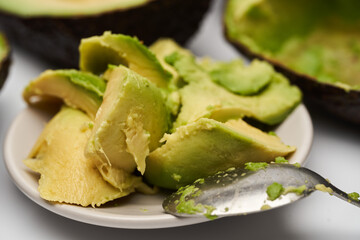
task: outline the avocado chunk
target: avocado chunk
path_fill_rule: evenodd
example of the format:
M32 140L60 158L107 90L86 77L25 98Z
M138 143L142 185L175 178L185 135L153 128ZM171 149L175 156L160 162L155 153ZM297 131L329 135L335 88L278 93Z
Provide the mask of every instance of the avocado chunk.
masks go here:
M250 65L245 67L242 60L234 60L228 63L214 63L209 72L210 75L213 81L217 83L233 93L241 95L252 95L256 94L263 89L271 82L271 78L274 71L271 65L267 63L256 60L252 61Z
M86 150L86 156L95 161L98 168L105 179L117 187L117 179L118 177L116 173L119 169L131 173L137 168L143 174L146 167L145 159L149 153L161 145L159 141L170 126L170 113L166 104L166 95L163 90L159 88L153 83L131 70L123 66L117 67L113 66L105 73L104 77L108 80L108 85L105 92L103 102L100 107L96 116L93 129Z
M225 12L225 26L227 39L242 53L251 58L265 59L286 75L303 90L305 97L311 102L351 122L360 123L360 16L358 12L360 2L355 0L344 1L334 0L297 1L293 3L282 0L262 0L258 1L228 0Z
M10 63L10 48L8 43L7 40L4 35L0 33L0 89L1 89L7 77L9 69Z
M0 25L10 38L20 46L45 59L54 63L61 68L78 68L79 58L78 47L82 38L103 34L105 30L137 37L149 45L161 37L173 38L182 45L193 35L200 25L201 20L208 9L211 1L207 0L190 1L176 0L106 0L102 1L92 0L69 0L65 1L61 0L34 0L30 2L26 0L0 1Z
M84 150L89 136L91 132L89 125L92 121L87 115L78 110L67 107L63 107L50 121L46 126L37 141L24 163L32 170L41 174L39 181L39 190L41 198L54 202L69 203L84 206L99 206L107 202L127 195L135 191L136 187L143 185L141 177L134 176L124 171L122 172L123 182L121 191L105 181L97 169L94 162L84 156Z
M171 87L176 88L174 89L179 88L184 86L184 83L176 70L172 65L168 64L165 60L166 57L174 52L178 52L185 55L190 55L191 57L192 53L189 50L182 47L176 42L172 39L164 38L162 38L153 43L149 48L149 50L153 52L159 60L162 65L166 70L172 74Z
M64 101L64 103L71 107L78 108L84 111L93 119L94 119L98 109L101 105L106 86L105 80L97 76L90 73L82 72L75 70L46 70L37 78L29 83L29 85L23 90L23 97L28 104L32 105L39 101L45 101L49 102L53 99L60 99Z
M235 94L213 82L210 75L196 63L193 57L174 53L165 59L176 68L179 74L188 84L179 90L182 101L182 108L174 124L174 128L181 126L204 117L212 118L223 122L229 119L246 117L253 118L263 123L270 125L277 124L284 120L301 101L301 92L296 86L292 86L286 78L273 70L270 73L271 81L266 88L261 91L256 95L246 96ZM248 77L245 73L243 76Z
M162 140L165 144L149 154L147 161L147 168L145 173L145 177L148 182L164 188L175 189L190 183L199 178L214 174L219 171L226 170L231 167L241 167L247 162L251 161L262 162L269 162L278 156L285 156L294 151L295 147L288 146L282 143L278 137L263 132L249 125L240 119L236 120L230 120L224 124L212 119L202 118L196 121L180 127L172 134L166 134Z
M177 90L185 85L185 83L179 75L175 68L171 65L166 62L165 59L166 57L175 51L184 54L189 55L193 55L190 51L182 47L176 42L172 39L164 38L159 39L149 47L149 50L154 53L161 64L165 70L169 72L172 76L169 85L168 106L171 110L172 115L175 119L179 111L181 104L180 94Z
M96 74L100 74L106 71L109 64L117 65L121 64L127 67L141 75L147 78L158 86L161 87L166 88L171 77L171 74L164 70L154 54L136 38L120 34L111 34L110 32L106 32L101 36L96 36L85 39L82 40L79 47L80 53L80 69L83 71L87 71Z

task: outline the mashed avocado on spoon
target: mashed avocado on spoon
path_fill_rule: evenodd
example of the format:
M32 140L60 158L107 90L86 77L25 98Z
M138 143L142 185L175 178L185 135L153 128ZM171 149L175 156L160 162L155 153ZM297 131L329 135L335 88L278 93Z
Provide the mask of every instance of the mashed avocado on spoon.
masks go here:
M256 61L247 66L236 60L229 62L222 62L206 59L197 60L190 51L182 48L170 39L160 40L148 48L135 38L107 32L100 36L96 36L83 40L80 47L80 70L47 70L25 88L23 96L29 105L33 105L36 99L41 101L51 107L54 99L61 100L65 106L46 126L25 163L33 170L40 173L39 189L43 198L50 201L63 202L85 206L99 206L108 201L125 196L135 191L146 193L154 193L157 187L172 189L177 189L198 179L230 168L244 166L248 161L270 162L277 156L285 157L295 151L297 147L285 145L276 134L267 133L245 121L251 119L264 125L275 126L283 121L301 101L301 91L265 62ZM74 182L78 182L83 189L71 187ZM58 170L67 174L52 174ZM82 199L81 192L88 192ZM213 210L205 206L209 213Z
M293 164L272 162L270 163L253 163L247 162L245 168L231 168L225 171L221 171L213 175L200 179L170 195L164 200L163 207L166 212L176 216L187 217L206 217L213 220L217 217L243 215L262 211L286 205L310 195L317 190L328 193L356 206L360 208L359 194L354 192L347 194L333 185L325 178L307 168L295 166Z

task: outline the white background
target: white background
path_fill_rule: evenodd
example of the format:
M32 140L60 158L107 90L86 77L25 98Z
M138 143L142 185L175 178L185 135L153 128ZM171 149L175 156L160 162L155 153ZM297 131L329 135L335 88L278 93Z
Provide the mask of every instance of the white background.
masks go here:
M24 239L28 240L59 239L152 239L160 240L195 239L326 239L360 239L360 209L327 194L321 192L317 192L306 198L291 205L258 214L221 219L205 223L189 226L165 229L141 230L115 229L90 225L74 221L57 215L46 210L34 203L21 193L12 182L5 168L1 147L0 176L0 239ZM330 179L332 183L346 192L360 191L360 128L322 113L316 109L309 108L314 126L314 140L312 149L307 162L307 167ZM21 97L21 93L25 85L49 66L16 48L13 52L13 64L6 84L0 93L0 140L2 145L8 128L16 115L26 106ZM222 10L221 1L216 0L198 32L187 46L198 56L206 55L219 60L229 60L240 56L224 39L222 35Z

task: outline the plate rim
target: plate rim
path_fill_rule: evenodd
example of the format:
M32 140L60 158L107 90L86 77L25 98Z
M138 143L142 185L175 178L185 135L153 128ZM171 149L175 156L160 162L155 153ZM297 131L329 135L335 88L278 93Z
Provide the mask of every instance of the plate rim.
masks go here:
M15 136L16 128L28 111L34 111L34 109L30 107L24 107L16 116L9 127L4 140L3 149L3 157L6 169L9 174L11 179L17 187L23 193L34 202L40 206L54 213L67 218L81 222L101 226L128 229L154 229L183 226L195 224L209 221L210 220L204 217L184 218L179 218L166 213L154 215L144 215L140 217L136 215L129 215L113 214L102 212L100 214L94 211L87 211L90 209L77 206L65 204L53 204L41 198L37 190L33 188L25 181L24 177L21 177L22 169L18 169L16 166L16 161L22 161L18 159L13 159L11 151L11 145ZM309 113L304 104L302 103L290 114L289 118L295 111L301 111L301 120L307 127L307 131L302 142L303 146L300 155L301 159L300 163L302 165L306 164L306 161L310 152L313 141L313 124Z

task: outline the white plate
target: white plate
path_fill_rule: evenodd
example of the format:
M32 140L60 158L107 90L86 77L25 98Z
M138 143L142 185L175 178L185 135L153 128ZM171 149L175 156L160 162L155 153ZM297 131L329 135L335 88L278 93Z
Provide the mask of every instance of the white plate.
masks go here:
M187 225L208 221L206 218L178 218L168 214L164 213L161 205L165 195L161 194L153 196L149 196L137 194L121 199L117 206L104 207L98 208L84 207L62 204L52 204L40 198L37 188L38 186L38 176L31 171L23 164L22 160L26 157L50 116L38 110L31 108L26 108L19 114L13 122L8 132L4 145L4 159L9 173L18 188L32 200L41 206L53 212L68 218L87 223L103 226L122 228L143 229L158 228L162 228ZM311 147L313 135L313 129L311 120L305 107L300 105L275 131L286 144L297 146L297 152L291 156L290 161L292 163L298 162L304 164Z

